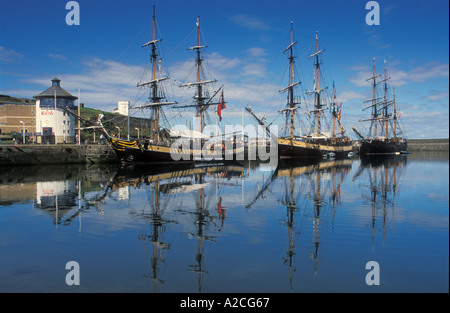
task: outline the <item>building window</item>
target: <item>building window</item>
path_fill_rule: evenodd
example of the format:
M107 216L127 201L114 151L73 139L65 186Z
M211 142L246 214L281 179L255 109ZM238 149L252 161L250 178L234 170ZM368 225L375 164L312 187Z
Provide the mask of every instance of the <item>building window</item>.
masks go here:
M59 108L68 108L73 110L75 108L74 104L74 100L62 98L57 98L56 101L56 106ZM40 107L47 107L54 108L55 106L55 98L53 97L47 97L45 98L41 98L40 101ZM65 112L63 112L64 114L65 116Z

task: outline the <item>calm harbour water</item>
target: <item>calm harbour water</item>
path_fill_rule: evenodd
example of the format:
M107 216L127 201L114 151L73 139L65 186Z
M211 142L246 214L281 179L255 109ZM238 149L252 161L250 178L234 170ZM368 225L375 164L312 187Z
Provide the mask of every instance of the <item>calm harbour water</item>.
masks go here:
M165 168L102 166L57 166L0 168L0 292L159 292L163 293L232 292L268 293L309 292L449 292L449 153L416 153L402 156L365 160L355 159L279 165L277 169L247 161L240 165L169 169ZM80 285L70 287L66 283L66 264L69 260L79 263ZM370 261L379 262L380 286L366 285L366 264Z

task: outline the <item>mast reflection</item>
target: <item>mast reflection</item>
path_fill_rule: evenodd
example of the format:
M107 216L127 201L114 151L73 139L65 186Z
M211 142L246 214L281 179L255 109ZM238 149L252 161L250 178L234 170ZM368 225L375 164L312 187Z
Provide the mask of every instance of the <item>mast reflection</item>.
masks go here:
M381 222L380 226L382 229L384 242L386 234L386 228L389 217L389 208L391 211L391 218L394 219L395 213L395 199L399 190L399 182L407 163L407 155L387 155L385 156L374 156L361 158L360 167L354 178L355 179L363 173L367 173L368 181L363 187L363 192L362 196L364 203L369 204L371 209L371 231L372 249L374 249L375 241L375 234L378 227L377 222L378 218ZM382 212L379 218L379 212Z
M168 225L173 224L184 223L185 218L181 221L175 218L166 217L167 210L175 210L178 218L189 214L194 217L193 223L195 227L194 232L188 232L189 239L197 239L197 251L195 257L195 263L188 266L189 270L198 274L198 291L201 292L203 274L208 272L204 270L204 247L206 241L214 241L217 236L209 233L219 230L224 225L225 209L222 204L221 186L232 177L239 177L243 175L244 167L236 165L212 164L171 165L160 167L156 170L154 166L132 166L124 168L119 172L114 181L115 188L121 188L125 186L133 186L137 189L144 185L150 188L148 201L151 205L151 212L146 214L144 209L141 213L133 212L135 216L146 220L151 228L149 234L139 234L138 239L152 244L152 252L150 258L151 274L147 275L153 282L153 292L158 292L157 285L165 282L158 277L162 265L165 261L164 254L171 246L170 242L166 242L164 238ZM217 207L216 213L210 209L213 198L213 190L214 188ZM186 194L192 194L194 198L193 204L186 198Z
M95 192L100 192L103 196L103 186L107 185L111 180L116 170L116 166L54 165L39 166L3 167L0 170L0 205L8 205L32 201L33 207L38 209L48 214L56 228L60 225L71 225L73 221L77 218L80 225L79 231L81 231L81 213L101 203L101 197ZM92 199L87 194L94 191L95 195Z
M344 176L350 171L351 167L352 161L347 158L342 160L328 160L310 163L289 163L290 167L286 168L289 164L283 165L278 170L278 177L287 177L289 180L289 193L284 194L288 195L289 202L285 201L289 219L286 222L289 234L289 247L288 251L290 275L290 285L292 289L291 273L292 275L292 263L294 239L292 235L293 215L294 211L298 211L300 216L302 220L311 215L311 207L312 209L312 233L313 250L310 257L314 260L314 274L316 277L319 260L319 256L320 238L319 234L321 218L328 208L331 207L332 221L334 218L335 210L340 198L340 189ZM298 182L299 186L297 193L297 200L293 200L294 190L294 176ZM297 205L292 205L296 202L301 203L300 212ZM300 228L298 232L300 235Z
M314 261L313 271L316 276L319 259L319 254L320 238L319 233L321 217L327 208L331 207L332 222L334 220L335 210L340 201L340 189L345 176L351 171L352 160L348 159L330 160L316 160L286 159L280 161L277 168L273 172L271 176L265 181L255 197L245 208L251 208L266 192L274 182L278 181L282 184L283 194L277 201L286 208L286 218L280 223L286 226L288 234L288 245L286 255L283 259L283 264L289 267L289 285L292 290L292 284L293 274L296 270L294 258L296 254L295 251L295 236L301 234L305 223L312 219L312 226L313 232L312 236L313 246L311 257Z

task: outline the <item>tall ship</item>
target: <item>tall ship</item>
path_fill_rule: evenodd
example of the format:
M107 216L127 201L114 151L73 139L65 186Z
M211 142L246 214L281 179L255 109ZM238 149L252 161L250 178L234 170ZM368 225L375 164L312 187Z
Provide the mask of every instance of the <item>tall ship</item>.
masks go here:
M400 112L396 109L395 88L393 88L393 95L390 99L388 93L390 87L388 83L390 79L387 75L387 63L384 59L384 78L376 73L375 64L375 57L373 60L373 75L366 81L371 81L372 89L372 98L363 102L370 105L364 107L363 111L371 109L369 118L360 120L360 122L371 122L367 136L365 137L358 131L356 127L353 127L354 132L361 138L360 155L370 155L397 154L406 153L407 147L407 139L402 136L402 130L399 123ZM383 92L377 92L380 85L382 86Z
M287 93L287 100L286 107L279 112L285 114L285 124L288 131L287 135L278 137L278 154L280 158L287 157L322 158L325 157L346 157L352 150L352 140L347 136L340 122L341 110L341 105L336 104L336 93L333 83L333 99L330 107L326 104L321 97L322 93L327 87L320 87L320 65L319 56L324 50L319 50L318 35L316 31L316 51L307 58L314 58L314 83L313 90L306 93L314 95L314 109L306 113L314 117L307 135L295 135L296 126L295 119L297 109L301 108L300 97L296 96L296 89L301 82L295 79L295 62L294 47L297 42L293 40L293 29L291 21L290 38L290 43L283 53L288 53L289 67L289 72L288 85L279 91ZM332 131L324 131L323 119L327 113L331 112L333 122ZM248 106L246 110L256 117ZM264 121L258 120L259 125L263 125ZM337 123L340 127L340 131L336 131Z
M198 134L202 134L200 138L185 136L184 140L188 139L193 147L204 147L202 156L207 159L243 160L244 146L243 141L237 141L235 134L227 139L225 139L225 135L217 134L218 125L216 123L216 134L211 137L207 137L204 133L205 127L210 119L207 112L208 108L212 106L216 106L219 120L222 121L221 111L226 108L223 92L223 86L213 92L212 97L207 86L218 82L214 79L209 79L205 78L203 67L204 56L202 54L202 50L208 47L201 43L200 28L200 17L197 17L196 26L197 28L196 45L187 49L194 52L195 56L194 64L195 70L195 77L194 81L184 83L180 85L181 88L194 89L193 104L174 106L175 109L195 108L196 112L196 116L199 122L198 127ZM199 154L198 151L192 151L194 157ZM214 102L217 97L219 101Z
M150 163L183 162L237 160L236 155L244 151L243 144L225 142L219 135L216 139L202 135L204 123L203 117L204 113L209 106L216 105L222 108L225 106L223 91L219 102L213 102L219 93L218 89L211 98L205 90L204 85L216 81L201 81L201 68L202 62L201 49L206 47L200 45L200 30L199 19L197 19L197 45L189 49L196 51L196 62L198 69L198 78L196 82L183 85L181 87L196 86L197 93L194 97L195 103L186 107L196 107L201 122L200 131L197 136L182 134L174 132L170 129L164 128L159 123L165 116L163 108L168 107L177 108L177 102L167 100L163 85L169 78L163 70L159 56L158 44L162 39L155 38L156 23L155 8L153 8L152 33L152 39L141 47L150 47L150 57L149 68L151 68L151 79L147 81L142 81L137 84L137 88L144 87L149 88L149 99L143 104L132 107L136 109L151 109L150 121L153 129L151 138L126 140L110 135L103 125L100 115L98 121L113 149L123 163Z

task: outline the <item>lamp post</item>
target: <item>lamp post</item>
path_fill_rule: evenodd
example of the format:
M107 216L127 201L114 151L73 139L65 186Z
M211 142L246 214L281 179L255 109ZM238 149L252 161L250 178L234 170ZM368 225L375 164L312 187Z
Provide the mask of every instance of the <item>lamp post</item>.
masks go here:
M25 122L21 121L20 122L22 125L23 123L23 144L25 144Z
M79 146L80 144L81 138L80 119L81 118L77 118L78 124L78 131L77 138L78 136L77 143ZM81 116L80 109L80 90L78 87L78 116Z
M66 142L66 129L63 129L64 137L63 143L65 144ZM65 122L62 123L63 128L65 128Z
M114 127L118 129L118 139L120 139L120 127L116 126Z
M139 128L135 128L138 132L138 140L139 138Z

